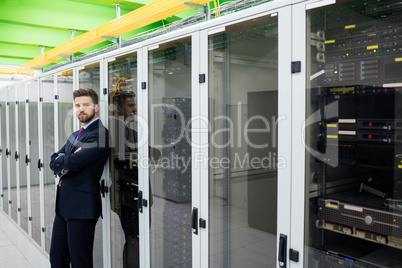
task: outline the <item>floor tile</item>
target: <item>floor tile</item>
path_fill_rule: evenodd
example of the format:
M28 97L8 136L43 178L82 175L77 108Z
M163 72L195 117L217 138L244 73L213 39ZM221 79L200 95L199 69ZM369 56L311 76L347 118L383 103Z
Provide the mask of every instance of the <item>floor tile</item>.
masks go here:
M47 256L37 247L27 235L23 233L23 230L18 227L4 212L0 211L0 268L48 268L50 267L49 260Z

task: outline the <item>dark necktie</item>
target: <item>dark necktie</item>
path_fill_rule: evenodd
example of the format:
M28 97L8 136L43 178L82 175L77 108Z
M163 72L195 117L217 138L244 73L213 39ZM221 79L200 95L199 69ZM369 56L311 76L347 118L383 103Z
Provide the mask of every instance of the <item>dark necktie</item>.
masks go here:
M77 140L79 138L81 134L85 129L83 128L81 128L77 137Z

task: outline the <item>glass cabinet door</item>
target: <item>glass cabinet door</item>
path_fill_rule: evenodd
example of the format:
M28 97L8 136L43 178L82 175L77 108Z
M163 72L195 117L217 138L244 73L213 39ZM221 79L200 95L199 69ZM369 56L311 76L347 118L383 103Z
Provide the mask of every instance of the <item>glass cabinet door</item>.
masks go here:
M1 206L4 211L7 215L9 210L8 207L8 192L7 169L7 157L6 153L7 151L6 128L1 127L0 131L1 145L1 168L2 166L1 175L1 187L0 191L1 197ZM6 96L6 88L0 89L0 120L3 125L7 124L6 123L6 107L7 103Z
M28 234L28 225L30 212L28 209L28 188L27 181L26 154L26 121L25 102L26 98L25 91L25 84L21 84L16 86L16 100L18 103L17 107L18 109L18 118L16 122L18 122L18 133L17 137L19 147L18 152L18 159L19 181L20 203L19 208L20 213L20 221L22 229Z
M78 88L90 88L96 91L99 97L100 97L100 65L99 61L94 63L90 64L83 67L84 68L79 68L79 81Z
M307 49L306 84L306 179L305 244L307 250L305 256L305 267L402 267L402 127L402 13L400 1L347 1L338 1L333 5L306 10L306 45Z
M59 97L57 102L58 104L58 140L58 144L56 150L57 150L63 146L72 132L73 132L73 122L75 118L75 115L73 111L73 70L69 70L61 72L57 76L57 94Z
M28 84L29 116L29 150L30 154L29 158L30 160L30 182L31 184L30 189L31 193L30 194L31 200L32 212L30 221L32 222L32 236L35 242L39 245L41 245L41 223L40 192L40 184L38 167L39 155L39 129L38 131L39 124L38 115L39 87L38 80L34 80Z
M148 82L149 138L149 197L148 204L150 212L150 255L151 267L192 267L192 232L191 225L192 203L192 175L191 158L192 150L190 142L191 138L188 123L191 118L191 108L192 88L191 84L192 64L192 43L191 36L157 45L159 47L148 50Z
M278 12L224 27L219 31L208 36L209 93L208 97L209 144L208 162L209 172L209 224L209 267L276 267L277 259L277 227L278 171L283 163L278 155L278 90L279 86L278 51Z
M18 185L17 170L16 172L17 161L15 155L17 153L16 124L16 108L17 110L15 91L15 87L9 87L7 97L8 104L7 102L9 121L8 119L9 124L7 125L8 131L8 139L7 137L9 152L8 158L9 160L9 174L8 172L9 180L9 207L10 209L9 214L14 221L18 224L18 211L17 207L18 203L17 197L19 188Z
M108 61L109 116L109 132L111 136L111 155L109 159L111 187L110 193L111 219L110 227L111 237L111 266L116 268L121 267L130 268L139 267L139 217L137 205L138 199L138 187L139 183L138 176L137 156L138 148L137 144L138 140L137 121L137 81L138 77L137 70L137 52L120 56Z
M54 102L55 98L54 75L46 76L41 80L42 86L42 94L43 98L42 107L43 111L42 115L43 147L43 157L44 191L44 200L46 200L44 204L44 213L45 235L45 250L49 253L52 233L52 228L55 215L55 208L56 188L55 177L53 173L49 168L50 158L53 153L60 148L55 149L55 136L54 113ZM62 120L60 124L64 123Z

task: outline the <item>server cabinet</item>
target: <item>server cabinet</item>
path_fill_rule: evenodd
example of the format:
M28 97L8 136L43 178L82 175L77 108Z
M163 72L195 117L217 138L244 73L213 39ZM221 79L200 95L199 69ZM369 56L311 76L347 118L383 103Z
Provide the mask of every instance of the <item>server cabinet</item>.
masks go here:
M402 1L358 1L337 1L333 5L311 8L306 11L306 124L305 133L306 149L305 176L306 180L305 241L306 249L304 267L401 267L402 237L401 229L402 225L401 133L402 69Z

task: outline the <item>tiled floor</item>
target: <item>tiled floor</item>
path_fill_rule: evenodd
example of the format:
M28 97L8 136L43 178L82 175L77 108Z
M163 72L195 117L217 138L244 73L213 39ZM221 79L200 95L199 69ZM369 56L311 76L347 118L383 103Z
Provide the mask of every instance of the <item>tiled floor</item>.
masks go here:
M50 267L49 261L48 257L44 255L22 231L4 214L4 212L0 211L0 268L46 268Z

